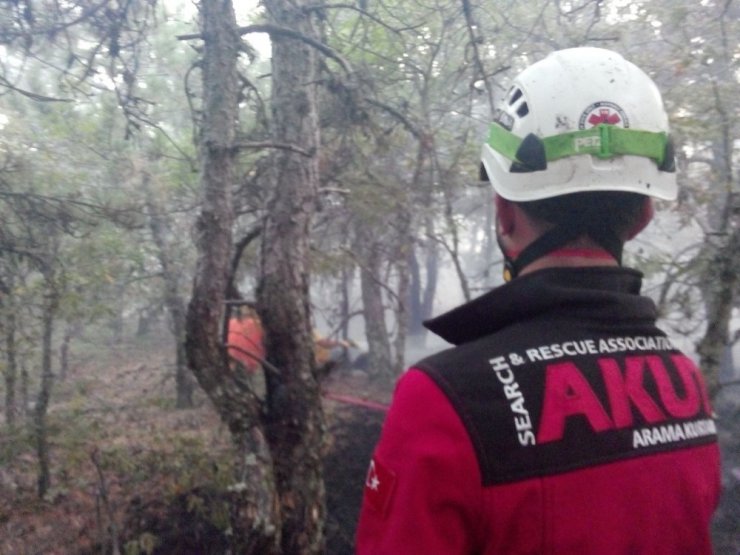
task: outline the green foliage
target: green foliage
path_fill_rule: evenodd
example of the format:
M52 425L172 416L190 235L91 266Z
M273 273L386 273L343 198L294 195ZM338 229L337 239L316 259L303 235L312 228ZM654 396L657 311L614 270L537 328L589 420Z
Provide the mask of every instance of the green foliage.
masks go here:
M230 526L230 517L228 499L215 497L211 499L204 498L196 493L189 493L187 496L187 511L200 520L205 520L211 523L218 529L225 532Z
M138 555L142 554L147 555L151 555L160 544L160 542L156 536L148 532L140 534L136 539L127 542L124 547L124 551L126 555Z
M232 464L227 454L215 457L208 454L210 450L202 438L181 435L167 436L149 435L146 445L138 443L108 446L101 449L101 466L106 472L125 477L131 484L148 482L153 477L166 477L161 485L167 495L177 495L205 485L210 485L223 491L233 479Z
M27 427L23 426L16 426L16 427L4 429L0 445L0 466L7 468L16 460L18 456L27 450L33 439L31 430Z

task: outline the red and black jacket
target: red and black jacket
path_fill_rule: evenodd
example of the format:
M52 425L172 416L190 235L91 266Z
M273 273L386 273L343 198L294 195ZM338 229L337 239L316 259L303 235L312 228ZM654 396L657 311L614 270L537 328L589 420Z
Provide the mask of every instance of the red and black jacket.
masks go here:
M639 295L641 274L622 268L546 269L520 278L427 323L430 329L456 346L421 361L401 377L368 474L357 538L357 552L362 555L403 554L445 555L502 554L711 554L709 523L719 497L719 459L714 422L704 382L695 364L678 350L655 325L656 313L653 301Z

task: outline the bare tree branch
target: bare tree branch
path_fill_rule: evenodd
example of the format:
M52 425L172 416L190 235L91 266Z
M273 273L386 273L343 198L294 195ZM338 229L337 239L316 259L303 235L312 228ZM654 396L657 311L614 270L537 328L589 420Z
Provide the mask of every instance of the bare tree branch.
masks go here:
M237 139L233 146L238 149L253 149L272 148L290 151L306 157L312 157L314 154L294 145L282 143L278 143L269 141L259 141L255 142L249 141L238 141Z
M29 91L20 88L14 85L3 76L0 74L0 86L1 86L18 93L32 100L42 102L72 102L72 99L50 97Z
M371 98L364 99L369 103L389 113L401 122L404 126L415 138L419 139L423 136L421 130L405 116L393 107Z
M252 33L264 33L268 34L273 38L277 36L291 38L305 43L313 47L326 56L337 61L347 74L352 74L353 72L349 63L341 55L325 44L317 40L311 38L291 29L269 24L256 24L237 28L237 32L241 35ZM203 35L200 33L177 35L178 40L185 40L202 39Z
M482 37L476 36L475 30L477 26L475 23L472 12L472 7L469 0L461 0L467 28L470 38L470 45L473 52L474 64L476 69L476 73L480 75L483 80L491 113L494 113L494 102L492 89L489 85L489 77L485 69L480 52L479 45L483 43Z
M420 22L419 24L396 28L391 26L377 17L365 10L353 4L337 3L339 4L321 4L314 6L306 7L305 12L316 11L321 11L335 9L345 9L355 11L371 20L381 26L393 32L397 33L417 29L424 26L426 22Z
M111 0L103 0L99 3L84 7L83 3L78 3L68 6L66 13L75 13L74 8L83 8L78 16L68 21L64 21L60 24L37 28L36 29L25 27L26 31L13 33L7 29L3 29L3 35L0 44L7 44L15 39L36 35L41 35L54 36L90 18L103 7L111 3Z

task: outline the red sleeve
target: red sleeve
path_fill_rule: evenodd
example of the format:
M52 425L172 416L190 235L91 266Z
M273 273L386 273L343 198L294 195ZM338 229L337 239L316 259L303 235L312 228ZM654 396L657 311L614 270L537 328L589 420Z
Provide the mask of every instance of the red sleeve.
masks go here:
M471 441L459 417L444 394L428 376L419 370L410 369L400 379L367 475L356 541L358 555L459 555L473 553L481 538L482 492L480 473Z

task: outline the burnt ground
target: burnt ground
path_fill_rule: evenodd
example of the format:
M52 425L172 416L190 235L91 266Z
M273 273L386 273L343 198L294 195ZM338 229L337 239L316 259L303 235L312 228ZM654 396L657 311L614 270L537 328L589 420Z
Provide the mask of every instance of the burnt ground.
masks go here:
M354 534L359 512L368 464L381 429L383 414L370 409L358 407L345 407L340 409L341 417L332 425L333 447L328 453L325 460L325 478L326 482L328 519L327 526L327 552L333 555L352 555L354 551Z

